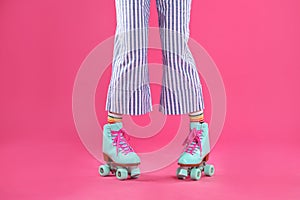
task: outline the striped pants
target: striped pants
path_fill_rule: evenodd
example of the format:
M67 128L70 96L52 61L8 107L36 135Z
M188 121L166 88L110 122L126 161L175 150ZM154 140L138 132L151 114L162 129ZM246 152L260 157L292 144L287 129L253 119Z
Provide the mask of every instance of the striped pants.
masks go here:
M115 113L133 115L140 115L152 111L152 107L147 60L148 27L148 23L150 11L150 0L115 0L117 19L117 23L114 44L114 50L112 66L112 74L108 90L106 102L106 110ZM202 87L194 60L188 46L190 14L192 0L156 0L156 4L159 21L160 36L162 47L163 76L160 97L160 106L159 111L165 114L185 114L205 109L204 105L202 91Z

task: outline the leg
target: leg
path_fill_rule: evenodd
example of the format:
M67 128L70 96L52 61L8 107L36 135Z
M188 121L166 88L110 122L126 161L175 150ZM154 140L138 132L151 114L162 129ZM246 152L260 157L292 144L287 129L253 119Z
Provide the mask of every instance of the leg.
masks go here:
M122 114L138 115L146 113L152 110L147 63L147 40L148 32L147 32L150 7L150 0L115 0L116 5L117 23L114 46L114 51L112 67L112 75L109 87L106 103L106 110L112 112Z
M201 111L193 112L194 113L189 113L190 122L192 123L193 122L197 122L204 123L204 114L202 110Z
M99 172L101 176L106 176L111 172L115 173L118 179L125 180L129 174L133 178L137 178L140 173L138 166L141 160L127 141L128 137L122 123L122 114L138 115L143 114L152 110L150 92L147 64L147 32L150 7L150 0L115 0L116 5L117 21L112 69L112 75L109 87L106 104L106 110L109 111L108 116L108 123L104 126L103 135L103 155L104 159L107 163L99 167Z
M204 109L204 105L202 93L202 88L194 60L188 46L191 0L156 0L157 8L159 19L160 34L163 50L163 63L164 67L163 78L163 84L161 93L160 104L161 104L160 111L166 114L184 114L202 110Z

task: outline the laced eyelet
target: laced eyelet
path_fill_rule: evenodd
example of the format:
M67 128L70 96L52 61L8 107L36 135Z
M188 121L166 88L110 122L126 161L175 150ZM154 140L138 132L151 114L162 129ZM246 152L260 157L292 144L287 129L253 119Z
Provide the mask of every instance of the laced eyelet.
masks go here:
M202 129L198 130L197 131L195 127L194 129L192 129L184 143L185 145L186 143L186 148L185 152L190 154L192 155L194 154L197 147L199 147L200 152L200 156L202 156L202 148L201 141L203 137L202 133Z
M113 129L111 132L114 137L113 140L113 145L116 146L116 154L118 155L120 149L125 155L131 152L133 152L133 150L129 144L128 145L127 139L129 139L129 137L128 137L126 132L123 128L117 131L113 131Z

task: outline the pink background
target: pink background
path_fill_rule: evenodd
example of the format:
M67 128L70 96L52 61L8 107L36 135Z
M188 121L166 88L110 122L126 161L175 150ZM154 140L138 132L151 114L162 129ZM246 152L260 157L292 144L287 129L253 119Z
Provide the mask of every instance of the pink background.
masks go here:
M139 179L123 182L117 181L115 177L101 178L97 173L99 162L86 151L79 138L74 123L72 113L72 90L76 74L83 60L94 47L114 34L115 26L114 1L78 0L74 1L34 0L21 0L17 1L1 0L0 5L0 75L1 99L0 154L1 158L0 173L0 199L110 199L125 198L137 199L146 198L201 199L300 199L299 139L299 103L300 36L300 1L294 0L215 1L193 1L191 20L191 37L204 46L216 63L222 75L227 93L227 115L225 125L221 136L211 155L210 161L216 168L215 177L205 177L198 182L177 180L175 176L176 163L160 171L143 174ZM104 125L106 116L103 99L106 95L96 94L96 101L100 102L96 106L100 124ZM150 26L157 26L157 15L154 0L152 0ZM159 53L154 51L148 61L159 60ZM161 146L169 140L169 136L159 140ZM109 82L109 71L103 80ZM154 92L158 93L159 88L152 87ZM209 117L209 107L205 113ZM157 94L152 97L157 99Z

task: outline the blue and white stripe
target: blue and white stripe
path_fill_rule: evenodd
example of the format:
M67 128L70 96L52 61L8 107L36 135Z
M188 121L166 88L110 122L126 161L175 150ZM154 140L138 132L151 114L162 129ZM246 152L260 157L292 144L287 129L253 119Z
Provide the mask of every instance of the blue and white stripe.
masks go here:
M152 107L147 60L148 29L148 24L150 12L150 0L115 0L117 19L117 24L115 38L114 54L112 66L112 75L109 87L106 104L106 110L115 113L134 115L140 115L152 111ZM205 109L204 107L202 88L194 60L188 46L191 0L156 0L157 10L158 14L163 57L163 78L160 102L160 111L166 114L185 114Z

